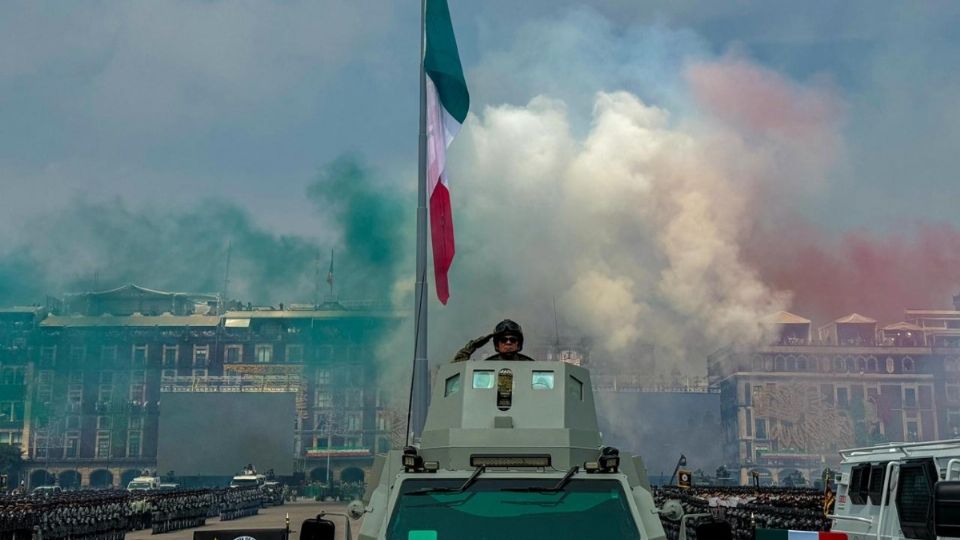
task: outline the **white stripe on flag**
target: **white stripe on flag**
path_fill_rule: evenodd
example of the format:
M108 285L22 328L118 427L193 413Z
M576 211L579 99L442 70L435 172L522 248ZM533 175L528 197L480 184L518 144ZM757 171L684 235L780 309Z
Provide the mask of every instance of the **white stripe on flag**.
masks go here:
M788 530L788 540L817 540L819 537L819 533L815 531L802 531Z
M426 114L427 118L427 192L428 197L432 194L445 168L445 152L448 141L442 116L444 112L439 101L439 94L432 80L426 76L427 104Z

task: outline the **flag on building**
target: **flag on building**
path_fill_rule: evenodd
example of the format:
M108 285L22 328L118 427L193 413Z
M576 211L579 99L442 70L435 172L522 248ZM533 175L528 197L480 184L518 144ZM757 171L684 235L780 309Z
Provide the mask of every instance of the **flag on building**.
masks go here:
M430 224L437 294L441 303L445 304L450 296L447 275L455 253L454 234L449 184L445 164L446 150L464 122L469 108L469 96L459 56L448 7L446 0L426 0L425 19L425 42L424 63L426 91L427 165L427 195L429 199Z

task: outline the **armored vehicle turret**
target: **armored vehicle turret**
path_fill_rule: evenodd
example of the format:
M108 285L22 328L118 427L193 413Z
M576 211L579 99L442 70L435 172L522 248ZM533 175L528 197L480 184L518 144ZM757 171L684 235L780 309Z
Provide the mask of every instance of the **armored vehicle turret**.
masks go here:
M437 374L421 444L378 456L363 506L356 504L350 509L355 516L364 515L359 538L366 540L523 539L663 539L664 535L642 460L602 445L589 374L584 368L560 362L473 361L442 365Z

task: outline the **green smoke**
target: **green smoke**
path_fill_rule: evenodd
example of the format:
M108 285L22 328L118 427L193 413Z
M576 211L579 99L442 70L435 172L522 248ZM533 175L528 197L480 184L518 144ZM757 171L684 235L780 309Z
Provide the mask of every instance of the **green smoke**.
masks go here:
M157 207L134 207L117 199L106 201L74 200L72 204L27 224L17 235L19 242L0 252L0 305L43 303L46 295L58 296L62 293L111 288L131 282L155 289L214 293L223 290L228 246L230 255L228 298L256 304L313 303L319 281L325 281L330 248L337 248L336 285L339 293L352 299L386 299L395 282L397 262L404 254L399 239L403 211L396 195L372 183L370 172L355 157L341 157L323 168L307 194L340 238L338 245L321 245L307 235L278 235L262 227L247 210L222 200L206 200L187 208Z

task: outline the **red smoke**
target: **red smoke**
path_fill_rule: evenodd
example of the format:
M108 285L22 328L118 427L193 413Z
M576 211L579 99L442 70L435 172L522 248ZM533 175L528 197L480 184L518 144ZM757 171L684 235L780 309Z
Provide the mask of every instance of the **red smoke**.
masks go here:
M960 231L946 224L917 224L888 235L866 232L849 232L836 239L808 225L781 226L754 234L744 242L746 260L759 271L764 282L777 289L793 291L794 296L792 311L822 324L855 311L887 324L903 320L904 309L952 309L951 297L960 290Z

